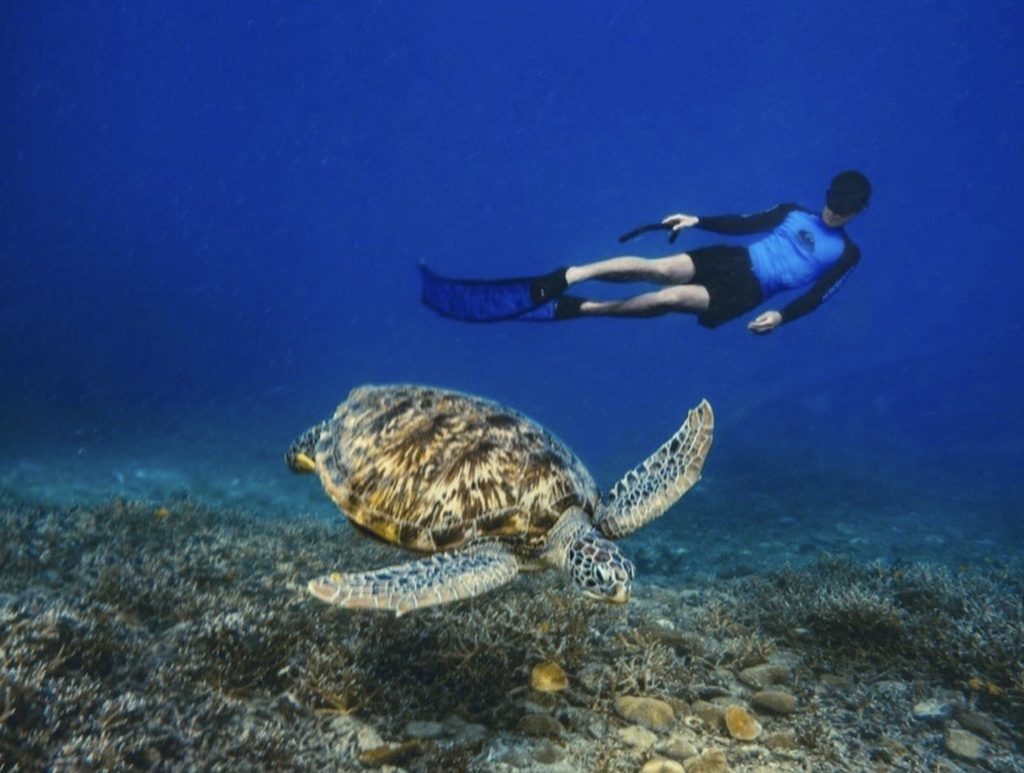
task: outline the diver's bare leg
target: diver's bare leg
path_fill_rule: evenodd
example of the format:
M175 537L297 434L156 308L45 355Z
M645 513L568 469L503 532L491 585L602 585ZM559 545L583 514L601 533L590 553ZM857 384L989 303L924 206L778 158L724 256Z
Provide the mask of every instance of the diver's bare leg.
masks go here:
M687 252L661 258L652 259L630 256L623 256L567 268L565 274L566 283L570 286L590 280L621 282L629 282L640 281L666 285L688 283L694 278L694 264Z
M600 300L580 299L576 316L653 317L673 312L698 314L707 310L710 298L707 290L704 286L692 284L673 286L621 300Z

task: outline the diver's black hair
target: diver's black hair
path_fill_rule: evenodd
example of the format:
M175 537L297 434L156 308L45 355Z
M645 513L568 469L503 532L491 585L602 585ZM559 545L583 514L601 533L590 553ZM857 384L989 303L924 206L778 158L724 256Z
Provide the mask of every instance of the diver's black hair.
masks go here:
M832 179L830 187L826 195L826 204L833 213L842 216L850 215L858 213L867 207L871 193L871 186L867 177L862 173L856 170L847 170L838 174Z

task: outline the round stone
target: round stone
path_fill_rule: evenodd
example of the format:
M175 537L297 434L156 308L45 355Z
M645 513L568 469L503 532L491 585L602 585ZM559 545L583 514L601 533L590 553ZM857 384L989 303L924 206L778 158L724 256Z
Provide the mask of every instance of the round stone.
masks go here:
M792 714L796 709L796 698L787 692L779 690L766 690L754 694L751 699L751 703L757 708L773 713L783 715Z

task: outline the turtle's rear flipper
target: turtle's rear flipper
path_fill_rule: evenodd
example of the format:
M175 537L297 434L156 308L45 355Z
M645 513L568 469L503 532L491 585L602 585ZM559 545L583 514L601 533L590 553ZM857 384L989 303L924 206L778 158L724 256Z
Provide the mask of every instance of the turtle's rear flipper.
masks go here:
M335 574L313 580L308 584L309 591L321 601L349 608L389 610L398 615L421 608L476 596L511 582L518 573L517 558L502 546L494 544L437 554L403 564L363 573Z
M559 269L549 274L538 277L524 277L492 280L458 279L440 276L421 263L422 300L425 305L442 315L462 320L482 322L515 319L549 303L566 289L565 270Z

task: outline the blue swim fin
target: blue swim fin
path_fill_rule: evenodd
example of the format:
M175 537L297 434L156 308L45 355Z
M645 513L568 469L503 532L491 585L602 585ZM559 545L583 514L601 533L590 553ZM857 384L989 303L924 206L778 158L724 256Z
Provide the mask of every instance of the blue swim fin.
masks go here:
M543 322L555 321L557 319L556 314L559 298L554 298L539 305L530 310L519 315L513 318L518 321Z
M545 292L550 282L547 277L526 277L492 280L472 280L447 278L433 272L425 264L420 264L423 303L440 314L462 320L482 322L507 320L519 318L542 319L553 313L545 307L554 307L553 299Z

